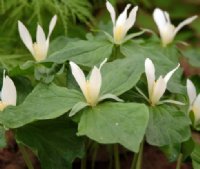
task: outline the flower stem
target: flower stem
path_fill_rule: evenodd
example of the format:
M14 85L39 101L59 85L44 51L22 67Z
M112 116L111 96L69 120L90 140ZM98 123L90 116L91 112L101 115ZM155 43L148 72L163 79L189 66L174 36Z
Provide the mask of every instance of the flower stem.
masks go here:
M141 143L140 148L138 154L138 156L135 168L138 169L142 169L142 157L143 153L144 139Z
M184 154L180 153L177 161L176 169L181 169L181 166L183 155Z
M116 143L114 146L114 153L115 165L115 169L120 169L120 164L119 151L118 146Z
M34 168L28 154L26 151L24 146L20 144L18 144L20 150L22 154L24 160L28 168L29 169L34 169Z
M138 153L135 153L133 157L132 164L131 163L131 168L129 169L134 169L135 168L138 157Z

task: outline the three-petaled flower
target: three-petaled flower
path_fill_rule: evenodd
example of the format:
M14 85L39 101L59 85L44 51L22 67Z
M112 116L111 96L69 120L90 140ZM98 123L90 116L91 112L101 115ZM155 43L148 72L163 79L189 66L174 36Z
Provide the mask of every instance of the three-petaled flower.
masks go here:
M3 77L3 83L1 91L1 96L0 107L0 111L3 111L5 107L9 106L7 105L11 105L15 106L16 105L16 101L17 97L16 88L13 82L10 78L9 76L5 75L5 71L4 70Z
M170 20L169 13L158 8L156 8L153 13L153 16L154 20L156 23L159 30L159 31L163 46L165 46L172 42L174 38L178 31L186 25L189 24L198 17L196 15L184 20L176 27L172 24Z
M100 96L100 92L102 84L101 68L103 65L107 60L106 58L100 65L99 68L95 66L93 68L88 79L86 78L83 72L78 65L71 61L70 64L72 72L72 73L82 92L86 100L86 102L84 105L81 101L80 104L81 108L85 107L86 106L92 106L92 107L96 106L97 103L105 99L113 99L117 101L123 101L114 95L109 93L104 95ZM74 115L77 112L77 108L76 110L72 109L71 113L70 111L70 116ZM79 106L79 103L78 104Z
M200 94L197 95L197 93L194 85L191 80L187 79L187 92L189 99L189 113L191 110L194 114L195 123L194 124L196 125L200 123Z
M31 37L31 36L29 32L22 22L18 21L18 28L20 36L20 37L25 45L28 49L35 59L36 61L40 61L44 60L47 56L49 46L49 42L50 36L55 26L57 20L57 16L55 15L51 20L49 26L49 32L46 39L46 37L44 31L40 25L37 26L36 38L36 42L34 44Z
M129 4L126 6L124 10L119 16L116 21L116 15L115 11L113 7L109 1L107 1L106 4L107 10L109 11L113 24L113 34L114 42L115 44L119 44L123 43L123 41L128 31L134 24L136 19L136 15L138 8L138 6L134 7L130 12L129 16L127 18L127 12L131 5Z
M151 105L154 106L157 104L166 103L166 102L170 103L179 104L183 105L183 103L177 101L171 100L167 100L159 101L161 97L162 97L165 92L167 88L167 84L169 80L176 70L179 68L180 64L178 64L178 66L169 72L163 77L161 75L156 81L155 78L155 68L153 63L148 57L145 61L145 73L147 78L148 88L149 99L148 100Z

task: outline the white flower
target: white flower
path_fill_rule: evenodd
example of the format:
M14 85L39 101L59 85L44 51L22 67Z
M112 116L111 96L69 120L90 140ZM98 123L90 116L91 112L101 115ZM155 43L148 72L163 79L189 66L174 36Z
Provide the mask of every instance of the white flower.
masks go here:
M115 11L113 7L109 1L107 1L106 4L107 10L109 11L113 24L113 31L114 43L119 44L121 44L127 33L130 28L134 25L136 18L136 13L138 9L138 6L134 7L130 12L129 16L127 18L127 11L130 7L132 5L128 4L124 10L119 16L116 21L116 15Z
M100 65L100 66L98 69L95 65L91 72L90 76L87 80L83 72L78 65L77 66L74 62L70 62L72 73L82 92L87 102L86 104L83 104L83 102L79 102L73 109L70 114L70 116L74 115L75 113L84 107L88 105L93 106L91 107L96 106L97 103L105 99L112 98L110 99L114 99L118 101L123 101L116 96L112 94L106 94L102 96L100 96L100 91L102 83L102 78L100 70L103 65L107 60L106 58ZM77 105L78 107L78 108L76 107Z
M159 104L166 102L178 104L182 104L181 105L183 104L177 101L169 100L159 101L161 97L162 97L164 93L167 88L167 84L169 80L176 70L179 68L180 64L178 64L178 66L171 71L167 73L164 77L160 76L156 81L155 78L155 68L153 63L148 57L145 61L145 73L147 78L148 88L149 98L148 100L152 106L156 106L154 105Z
M50 24L49 25L49 32L47 38L46 37L44 31L40 25L37 26L36 38L36 42L34 44L31 37L31 36L29 32L22 22L18 21L18 28L20 36L20 37L25 45L28 49L35 59L36 61L40 61L44 60L47 56L47 54L49 46L49 42L50 36L55 26L57 20L57 16L55 15L51 20Z
M0 111L5 110L3 109L9 105L11 105L15 106L16 104L17 95L16 92L16 88L13 82L10 78L10 77L5 75L5 73L4 71L3 78L3 83L1 91L1 96L0 107Z
M156 8L153 13L153 16L154 20L156 23L160 33L160 35L162 42L163 46L165 46L173 41L174 38L178 31L186 25L189 24L198 17L196 15L186 19L183 21L176 27L171 23L170 18L168 12L162 10L158 8Z
M187 92L189 99L189 112L192 111L193 111L195 119L195 126L200 120L200 94L197 95L197 93L194 85L191 80L187 79Z

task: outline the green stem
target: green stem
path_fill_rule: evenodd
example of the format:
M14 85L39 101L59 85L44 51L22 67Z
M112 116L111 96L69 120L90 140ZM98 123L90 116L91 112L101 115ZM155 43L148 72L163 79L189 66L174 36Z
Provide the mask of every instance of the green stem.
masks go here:
M90 168L94 169L95 167L95 162L97 154L99 147L99 146L96 142L96 145L95 145L93 154L92 159L92 167Z
M120 162L119 153L118 146L116 143L114 146L114 153L115 165L115 169L120 169Z
M34 168L28 154L26 151L24 146L20 144L18 144L20 150L22 154L24 160L28 168L29 169L34 169Z
M181 166L183 155L184 154L180 153L177 161L176 169L181 169Z
M139 151L137 160L136 165L136 169L142 169L142 157L143 153L144 139L141 143Z
M135 168L138 157L138 153L135 153L133 157L132 164L131 163L131 168L129 169L134 169Z
M86 155L81 161L81 169L86 169Z

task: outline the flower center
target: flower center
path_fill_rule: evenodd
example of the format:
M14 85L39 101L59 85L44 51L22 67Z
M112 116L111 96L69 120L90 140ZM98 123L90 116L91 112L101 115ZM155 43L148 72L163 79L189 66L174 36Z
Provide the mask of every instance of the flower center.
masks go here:
M3 111L7 106L8 105L4 104L1 100L0 103L0 111Z
M40 45L35 42L33 45L34 52L34 56L36 60L37 61L41 61L45 59L46 55L44 51L42 49Z

